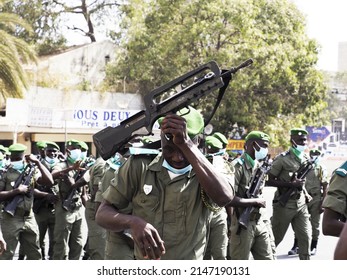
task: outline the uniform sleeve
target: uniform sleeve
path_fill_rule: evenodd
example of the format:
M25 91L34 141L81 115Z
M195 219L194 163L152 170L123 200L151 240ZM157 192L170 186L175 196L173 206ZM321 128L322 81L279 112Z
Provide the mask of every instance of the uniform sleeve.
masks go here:
M338 175L334 174L332 178L325 198L322 205L323 208L328 208L338 213L345 215L346 213L347 190L346 185L347 181L347 177L342 177Z
M274 177L278 177L280 174L282 170L282 162L280 158L281 157L276 157L278 158L275 158L272 164L271 168L269 172L269 174L273 175Z

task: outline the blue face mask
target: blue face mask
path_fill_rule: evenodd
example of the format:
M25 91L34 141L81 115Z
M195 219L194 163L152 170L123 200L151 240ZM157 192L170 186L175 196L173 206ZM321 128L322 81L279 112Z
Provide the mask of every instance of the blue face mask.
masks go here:
M81 155L80 156L82 160L86 158L87 156L87 151L81 152Z
M299 152L301 153L305 151L307 149L307 145L298 145L293 139L294 144L296 145L295 149Z
M24 169L24 161L22 160L20 161L12 161L11 164L14 169L18 171L20 171Z
M192 166L190 165L187 166L181 169L178 169L174 168L164 159L162 166L171 172L175 174L182 175L180 174L184 174L192 170Z
M46 155L45 159L48 163L52 165L58 162L58 159L56 158L51 158L47 156Z
M70 150L69 158L74 162L80 159L81 157L81 150L79 149L73 149L75 150Z
M264 148L259 146L259 144L255 142L260 149L258 152L254 147L255 153L255 159L257 160L261 160L265 158L268 154L268 148Z

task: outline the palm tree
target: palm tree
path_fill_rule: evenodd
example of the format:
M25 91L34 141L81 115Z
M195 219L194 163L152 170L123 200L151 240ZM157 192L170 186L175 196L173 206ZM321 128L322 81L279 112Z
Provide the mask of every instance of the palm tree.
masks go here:
M24 91L28 86L28 78L22 66L23 64L36 61L36 56L35 52L24 40L17 38L14 34L20 29L24 29L31 32L31 27L22 19L15 14L7 13L1 11L5 0L0 0L0 101L9 97L18 98L23 98Z

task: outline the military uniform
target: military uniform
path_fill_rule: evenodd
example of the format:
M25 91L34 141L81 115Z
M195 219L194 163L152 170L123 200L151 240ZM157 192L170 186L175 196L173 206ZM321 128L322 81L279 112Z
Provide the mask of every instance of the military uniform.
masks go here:
M96 202L95 197L105 171L105 166L106 162L102 158L98 158L93 166L89 170L89 174L90 178L88 184L88 191L90 198L86 203L85 216L88 228L88 252L90 260L104 260L106 237L106 230L98 225L95 221L95 216L97 203Z
M274 195L273 204L273 215L271 220L276 246L282 241L290 224L292 225L295 235L298 240L299 252L299 259L310 259L310 251L311 233L310 216L306 202L306 198L303 190L295 190L289 199L285 206L283 206L279 203L279 199L282 193L286 191L284 188L278 188ZM290 182L294 173L298 170L301 164L305 161L310 160L306 154L302 154L302 158L299 158L294 152L292 147L288 151L281 154L276 157L273 162L272 167L269 173L276 177L281 181Z
M228 238L228 232L227 213L225 207L219 207L214 203L210 204L204 199L205 206L211 209L213 213L208 234L208 241L206 251L204 255L204 260L227 260ZM223 143L219 138L225 136L219 133L217 138L215 134L211 136L207 136L205 140L205 144L207 149L207 154L206 156L215 168L220 171L224 174L228 176L234 176L234 170L233 166L229 162L224 159Z
M265 208L256 208L252 211L247 229L243 229L239 228L239 222L238 220L245 208L234 208L230 229L231 236L230 237L230 258L236 260L249 260L251 252L254 259L259 260L271 260L275 259L274 250L274 240L269 221L267 217ZM252 175L257 167L257 163L245 152L240 158L234 160L233 162L235 169L235 189L237 197L247 197L246 193L248 189L250 180L251 182Z
M346 186L347 178L347 161L334 171L332 175L327 193L323 201L322 206L324 208L328 208L340 214L341 214L341 220L346 222L347 214L347 190Z
M23 199L18 203L12 215L6 211L6 207L16 196L10 200L4 202L5 207L2 216L1 224L2 226L3 236L7 244L7 250L0 256L0 260L12 260L19 241L23 251L26 255L28 260L41 260L41 254L39 246L39 230L32 210L33 202L33 196L31 191L30 194L19 194ZM0 180L0 192L9 191L13 190L17 178L22 174L11 166L2 174L2 178ZM41 175L38 169L35 166L34 175L29 186L30 188L34 188L35 182ZM19 144L10 145L10 148L14 147L11 152L24 152L26 148L24 145Z
M105 259L108 260L134 260L134 243L131 237L130 233L120 232L114 232L106 230ZM109 159L106 163L105 172L100 184L95 200L96 201L101 203L103 199L103 193L107 190L113 180L113 185L117 185L117 175L119 167L125 162L125 158L120 157L119 159L117 154L115 158ZM132 208L131 202L123 211L123 213L131 214Z
M311 251L316 248L318 240L320 233L320 226L321 206L323 198L323 191L322 187L323 185L327 186L329 182L327 171L322 165L318 163L314 163L313 169L307 174L306 178L305 187L308 193L313 199L308 203L308 210L310 215L310 219L312 230L312 234Z
M201 196L201 190L197 178L192 170L187 174L179 175L171 180L168 172L163 166L163 157L159 155L152 161L146 156L131 156L124 165L119 169L117 185L111 185L104 194L104 198L116 207L121 212L132 202L133 209L132 214L140 217L155 227L165 242L166 253L162 257L162 259L191 259L189 260L203 259L209 227L213 212L204 205ZM136 259L143 259L141 252L135 243L135 255Z
M86 241L86 236L83 231L85 220L84 206L82 205L81 194L80 192L76 192L73 199L74 202L70 211L63 208L63 203L68 197L71 191L71 189L63 179L58 179L59 194L60 200L55 205L55 219L54 238L55 242L53 260L61 260L65 259L76 260L80 259L83 247ZM65 161L66 162L61 162L54 166L52 172L58 172L72 165ZM76 176L77 171L71 170L67 175L73 178Z

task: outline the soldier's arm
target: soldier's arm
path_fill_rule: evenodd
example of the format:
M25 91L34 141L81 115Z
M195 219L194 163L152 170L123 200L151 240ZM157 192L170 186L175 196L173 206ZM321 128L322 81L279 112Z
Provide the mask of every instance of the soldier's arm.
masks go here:
M345 223L340 220L341 216L341 214L329 208L325 208L324 211L322 225L322 230L324 235L339 237L340 234L343 228Z
M342 232L341 233L334 252L334 260L347 260L347 223L346 223L343 228Z

